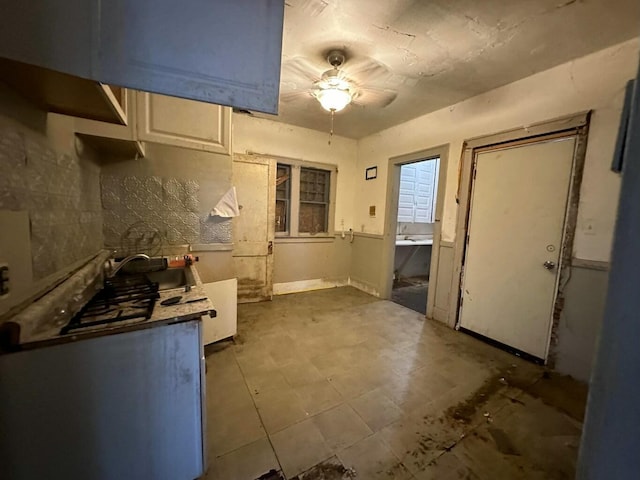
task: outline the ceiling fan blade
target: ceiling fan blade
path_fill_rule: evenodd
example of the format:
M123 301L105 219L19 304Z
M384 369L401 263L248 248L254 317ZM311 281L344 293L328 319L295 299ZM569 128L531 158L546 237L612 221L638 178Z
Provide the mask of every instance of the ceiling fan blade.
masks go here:
M351 78L361 84L370 83L389 75L391 75L387 67L373 59L366 57L355 58L346 62L343 68L347 77Z
M357 98L353 102L354 104L368 107L383 108L387 106L396 99L398 92L393 90L387 89L365 88L359 89Z
M319 80L322 74L322 70L303 57L294 57L282 63L282 81L304 81L310 85Z
M312 93L308 90L298 90L282 93L281 93L279 98L281 102L285 103L289 103L297 101L303 99L312 98Z

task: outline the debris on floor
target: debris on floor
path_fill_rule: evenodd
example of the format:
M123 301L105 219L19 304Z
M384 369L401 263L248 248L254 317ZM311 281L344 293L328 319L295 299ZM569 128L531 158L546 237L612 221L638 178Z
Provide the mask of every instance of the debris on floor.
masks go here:
M285 480L281 473L273 469L256 479L257 480Z
M347 287L332 290L282 296L269 303L238 306L240 341L210 349L207 356L208 417L213 419L210 437L211 480L374 480L438 478L448 479L523 478L572 479L575 475L587 386L486 344L390 302L381 301Z
M355 479L357 475L354 469L344 467L341 463L334 458L334 459L318 464L307 471L296 476L291 480L348 480Z

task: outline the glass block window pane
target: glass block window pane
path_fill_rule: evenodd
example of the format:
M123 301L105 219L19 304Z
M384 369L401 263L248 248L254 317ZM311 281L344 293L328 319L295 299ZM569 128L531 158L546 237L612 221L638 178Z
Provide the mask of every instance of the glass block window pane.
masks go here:
M324 204L300 202L299 228L299 232L308 233L312 233L327 232L327 221L328 205Z
M275 232L288 232L289 228L290 205L291 189L291 167L287 165L277 164L276 185L276 200L275 223Z
M301 202L316 202L329 203L329 198L330 172L322 170L310 168L301 168L300 183L300 198Z
M299 223L299 232L304 233L316 233L328 231L329 192L330 186L330 172L323 170L303 167L300 171L300 200Z

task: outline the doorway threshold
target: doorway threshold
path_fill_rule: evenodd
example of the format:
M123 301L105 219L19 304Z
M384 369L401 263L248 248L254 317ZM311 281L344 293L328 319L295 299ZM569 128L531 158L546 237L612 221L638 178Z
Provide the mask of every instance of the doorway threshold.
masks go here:
M490 338L473 331L467 329L463 327L459 327L458 330L488 344L535 364L545 366L545 361L540 358Z

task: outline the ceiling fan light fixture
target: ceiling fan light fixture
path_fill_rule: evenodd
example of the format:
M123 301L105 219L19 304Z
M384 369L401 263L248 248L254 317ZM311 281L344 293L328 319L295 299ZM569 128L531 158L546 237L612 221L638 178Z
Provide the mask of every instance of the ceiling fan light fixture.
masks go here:
M322 79L316 84L316 88L314 95L324 109L331 112L337 112L342 110L354 100L355 93L351 84L346 79L342 78L340 72L335 68L324 73Z
M336 112L343 110L352 100L352 95L349 90L336 87L331 87L324 89L319 89L316 93L316 97L325 110Z

